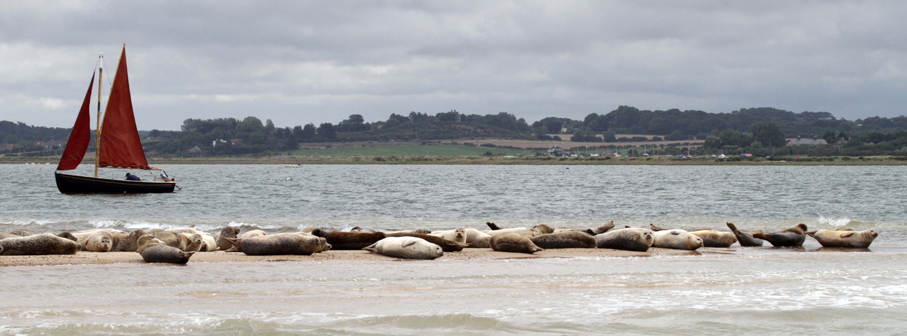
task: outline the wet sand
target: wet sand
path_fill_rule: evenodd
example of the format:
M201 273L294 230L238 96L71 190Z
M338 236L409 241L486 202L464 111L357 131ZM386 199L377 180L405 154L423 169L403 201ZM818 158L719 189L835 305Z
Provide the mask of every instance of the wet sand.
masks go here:
M481 249L469 248L459 252L446 252L439 260L498 259L553 258L596 257L644 257L660 255L666 256L679 255L699 255L705 253L736 253L731 249L715 249L692 251L652 248L645 252L626 251L607 249L552 249L530 254L500 252L485 248ZM262 256L248 256L240 252L226 252L222 251L206 252L199 252L192 256L189 263L202 262L249 262L308 261L374 261L405 260L372 253L360 250L334 250L310 255L284 255ZM140 255L134 252L80 252L74 255L40 255L18 256L0 256L0 266L33 266L56 265L101 264L128 263L144 263Z

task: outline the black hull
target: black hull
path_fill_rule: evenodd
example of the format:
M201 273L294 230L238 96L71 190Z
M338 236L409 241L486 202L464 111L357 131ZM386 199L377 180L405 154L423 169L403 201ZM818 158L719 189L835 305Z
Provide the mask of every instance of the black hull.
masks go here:
M60 192L64 194L108 193L111 194L136 193L169 193L174 191L175 186L175 182L159 182L118 180L86 176L63 174L55 171L55 177L57 186Z

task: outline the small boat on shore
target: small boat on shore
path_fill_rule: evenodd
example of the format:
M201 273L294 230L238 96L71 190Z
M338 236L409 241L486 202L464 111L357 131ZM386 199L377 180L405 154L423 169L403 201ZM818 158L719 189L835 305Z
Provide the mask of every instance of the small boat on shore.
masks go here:
M98 100L97 125L95 134L96 148L94 176L86 176L60 172L76 169L83 160L91 139L89 107L95 75L93 75L87 92L63 154L55 172L56 185L61 193L68 194L95 193L166 193L173 192L176 185L175 180L169 177L162 169L150 167L147 162L136 127L129 86L124 45L108 99L105 114L101 123L101 86L103 70L102 62L98 62ZM98 168L149 170L160 170L161 174L150 181L144 181L134 175L126 174L127 179L118 179L98 177Z

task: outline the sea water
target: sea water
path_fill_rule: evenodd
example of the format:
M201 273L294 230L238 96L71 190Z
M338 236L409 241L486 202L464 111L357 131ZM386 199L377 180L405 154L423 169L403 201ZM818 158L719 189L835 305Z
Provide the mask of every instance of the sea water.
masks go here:
M0 165L0 231L24 228L34 231L192 227L211 232L226 224L278 233L306 227L394 230L422 227L434 230L462 226L482 229L487 220L504 227L544 224L582 228L599 226L612 219L618 225L724 229L727 221L745 229L776 230L804 222L812 229L848 227L858 230L876 228L881 234L869 250L823 250L809 237L805 249L741 248L705 251L699 255L632 258L579 258L486 260L278 262L244 263L192 263L185 266L136 264L0 267L0 334L283 334L287 333L424 335L429 334L781 334L900 334L907 326L907 220L905 167L575 166L353 166L315 165L287 169L280 165L172 165L164 167L183 189L168 195L62 195L55 189L52 165ZM103 174L126 174L118 169Z

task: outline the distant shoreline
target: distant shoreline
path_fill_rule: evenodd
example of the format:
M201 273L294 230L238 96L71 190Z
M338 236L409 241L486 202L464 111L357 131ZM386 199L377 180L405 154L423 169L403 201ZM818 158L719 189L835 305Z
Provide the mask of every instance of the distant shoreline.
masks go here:
M717 165L740 166L896 166L907 165L907 160L899 160L889 156L857 158L851 157L826 157L780 158L776 160L768 160L763 158L751 159L743 159L732 157L724 159L712 158L702 158L682 159L670 157L585 157L563 158L544 157L462 156L374 156L370 157L356 156L271 156L269 157L220 157L198 158L148 158L149 163L153 165L170 164L262 164L285 165L347 164L362 165L524 165ZM0 157L0 164L57 164L60 158L54 157ZM93 164L93 160L87 160L82 163L88 165Z

